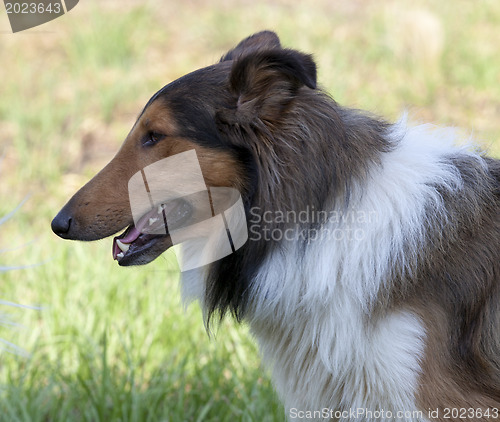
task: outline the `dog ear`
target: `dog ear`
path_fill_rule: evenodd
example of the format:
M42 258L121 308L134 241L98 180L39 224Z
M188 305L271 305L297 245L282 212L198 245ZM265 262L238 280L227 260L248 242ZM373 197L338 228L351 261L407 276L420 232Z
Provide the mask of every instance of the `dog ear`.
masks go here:
M229 109L221 110L218 114L219 123L223 123L227 125L256 123L257 119L268 124L276 124L281 120L292 102L297 97L300 87L306 86L312 89L316 88L316 66L311 56L294 50L280 49L275 49L244 56L234 62L230 75L230 88L235 97L235 104Z
M281 48L280 40L276 33L269 31L262 31L244 39L238 45L223 56L220 60L220 62L237 59L242 56L259 51L273 49L277 49Z

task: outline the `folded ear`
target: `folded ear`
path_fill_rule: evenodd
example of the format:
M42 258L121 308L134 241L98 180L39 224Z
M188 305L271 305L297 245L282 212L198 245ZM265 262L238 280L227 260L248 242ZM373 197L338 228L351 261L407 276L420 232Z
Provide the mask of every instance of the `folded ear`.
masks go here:
M312 89L316 88L316 66L311 56L294 50L280 49L274 49L243 56L234 62L230 75L230 88L235 97L235 104L233 108L218 112L219 121L226 124L243 124L255 122L258 118L266 123L276 123L281 120L292 102L297 96L301 87L306 86Z
M262 31L251 36L241 41L238 45L223 56L220 60L220 62L236 59L244 55L263 50L275 49L279 49L281 46L279 38L276 33L269 31Z

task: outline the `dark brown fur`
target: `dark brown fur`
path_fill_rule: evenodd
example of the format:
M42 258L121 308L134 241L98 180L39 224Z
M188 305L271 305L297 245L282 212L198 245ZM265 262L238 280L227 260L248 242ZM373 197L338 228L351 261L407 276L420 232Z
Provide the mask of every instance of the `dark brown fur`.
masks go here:
M479 163L451 157L461 171L464 182L463 195L459 198L450 198L443 192L449 218L448 223L438 231L436 242L437 247L428 258L427 270L420 272L415 284L421 286L414 294L419 297L422 319L427 322L429 334L419 398L424 406L440 407L500 408L500 181L499 162L487 159L488 168L483 168Z
M254 206L271 211L303 210L306 206L321 210L335 202L345 206L349 201L352 187L365 183L370 168L379 164L381 156L397 146L397 140L388 140L389 123L340 106L316 87L316 68L311 56L281 48L278 37L272 32L263 32L246 39L222 58L220 63L192 73L164 87L149 101L116 157L70 200L53 222L54 231L66 239L93 240L111 235L132 223L126 183L133 174L157 160L191 149L196 149L207 186L231 186L241 191L247 213ZM426 247L415 256L409 256L405 266L394 265L392 288L382 292L372 312L383 314L387 308L409 307L421 317L428 331L417 400L422 410L450 407L465 408L500 407L500 161L486 159L487 167L458 155L447 157L448 163L459 168L464 185L460 198L437 186L445 204L445 215L432 208L427 209ZM251 283L256 273L277 242L249 242L236 252L212 265L207 279L205 304L208 315L232 313L240 320L245 315ZM162 238L155 246L157 256L170 245L168 238ZM151 134L159 134L159 141L148 147ZM269 223L274 229L285 223Z

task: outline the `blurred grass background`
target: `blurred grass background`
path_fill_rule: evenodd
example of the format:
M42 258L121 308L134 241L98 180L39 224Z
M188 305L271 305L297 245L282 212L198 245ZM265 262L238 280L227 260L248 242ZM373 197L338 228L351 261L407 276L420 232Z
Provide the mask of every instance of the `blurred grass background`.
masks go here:
M151 265L140 268L120 268L111 260L111 242L71 243L59 239L50 232L50 220L70 196L114 155L141 109L153 93L173 79L215 61L242 38L261 29L276 29L284 45L313 53L319 67L319 81L341 104L367 109L395 120L407 108L413 121L431 121L460 128L496 156L500 156L500 3L496 0L380 0L319 0L302 3L283 0L268 1L225 0L216 4L201 0L186 0L182 2L87 0L61 18L28 31L12 35L5 12L0 13L0 182L0 218L29 195L28 200L14 217L0 227L0 266L39 265L24 269L1 273L0 299L43 307L40 311L0 305L0 315L18 325L2 324L0 337L25 349L30 355L23 357L0 351L0 421L280 421L285 417L246 328L225 320L213 341L207 337L197 305L184 311L180 302L175 259L168 253Z

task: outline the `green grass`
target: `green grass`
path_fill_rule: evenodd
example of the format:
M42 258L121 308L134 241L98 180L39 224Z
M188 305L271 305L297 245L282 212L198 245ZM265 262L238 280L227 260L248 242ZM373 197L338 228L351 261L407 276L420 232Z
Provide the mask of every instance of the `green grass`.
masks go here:
M407 107L413 119L455 126L472 133L495 156L500 156L500 57L497 53L500 42L500 4L496 1L441 0L358 2L319 0L302 6L279 0L268 2L226 2L217 7L201 0L190 2L107 2L82 2L67 15L39 28L51 32L1 33L0 60L0 217L15 208L28 194L30 199L0 229L0 266L33 266L2 273L0 299L42 308L37 310L0 305L0 313L19 325L0 325L0 337L24 348L28 357L0 351L0 421L284 421L284 413L270 384L268 371L261 367L257 349L246 328L227 319L212 340L206 335L197 303L184 310L180 299L175 258L169 253L144 268L119 268L111 259L111 242L79 243L60 240L50 232L50 220L69 197L113 156L145 103L159 87L189 71L210 64L243 37L263 28L276 29L285 45L312 52L319 66L319 82L342 104L367 109L394 119ZM0 23L0 30L7 31L6 21Z
M23 301L44 303L42 311L22 309L24 326L6 335L33 352L28 359L4 353L1 366L2 381L6 386L1 394L0 420L11 421L77 420L100 421L108 420L133 421L196 420L204 412L203 420L253 420L277 420L282 412L267 379L260 371L255 348L244 329L238 329L228 322L221 327L216 340L210 340L205 333L199 309L194 305L184 312L179 300L175 264L170 255L144 270L114 268L106 242L97 245L75 244L73 248L62 248L50 257L53 261L33 269L4 273L3 284L23 283L19 291L34 290L33 296L17 297Z

